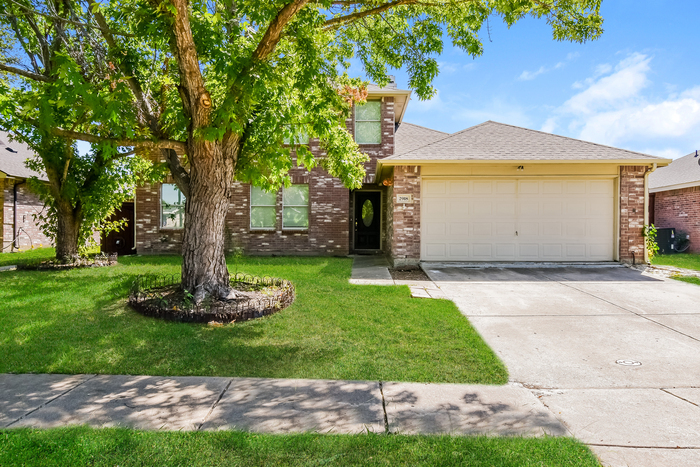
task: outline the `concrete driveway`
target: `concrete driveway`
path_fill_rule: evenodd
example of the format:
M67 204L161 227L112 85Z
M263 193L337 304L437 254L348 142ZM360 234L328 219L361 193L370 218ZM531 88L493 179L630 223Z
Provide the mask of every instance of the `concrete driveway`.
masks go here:
M429 276L468 318L508 367L511 380L527 386L566 425L572 435L589 444L606 466L700 466L700 286L649 276L635 270L622 267L488 268L455 267L445 264L425 263L423 267Z

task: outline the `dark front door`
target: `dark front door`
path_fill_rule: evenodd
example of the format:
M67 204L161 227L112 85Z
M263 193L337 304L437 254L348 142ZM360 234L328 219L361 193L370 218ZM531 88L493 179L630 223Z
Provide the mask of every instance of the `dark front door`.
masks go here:
M381 247L381 192L355 192L355 243L354 248L357 250L379 250Z
M101 238L101 251L104 253L117 253L119 256L135 254L134 247L134 202L125 202L120 209L111 216L110 221L117 221L123 219L127 219L127 224L118 232L113 231Z

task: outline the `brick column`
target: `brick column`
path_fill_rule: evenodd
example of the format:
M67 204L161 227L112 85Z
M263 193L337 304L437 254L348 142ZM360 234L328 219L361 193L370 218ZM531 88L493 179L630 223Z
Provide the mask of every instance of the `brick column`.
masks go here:
M643 234L644 222L644 184L645 180L644 176L647 170L647 166L620 166L620 261L626 263L643 263L645 246Z
M391 218L392 229L391 252L391 259L395 267L418 264L420 260L420 195L421 183L420 166L395 166L394 170L393 189L393 199L389 206L393 206L393 214ZM398 203L396 198L400 195L413 195L412 203Z

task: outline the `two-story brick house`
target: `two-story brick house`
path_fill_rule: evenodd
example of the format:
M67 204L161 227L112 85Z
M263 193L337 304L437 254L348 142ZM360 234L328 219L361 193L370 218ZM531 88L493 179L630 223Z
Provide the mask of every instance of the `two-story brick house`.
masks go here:
M291 172L292 186L269 194L247 184L237 184L226 220L227 249L239 248L248 254L346 255L350 253L385 253L395 265L416 264L421 261L643 261L645 256L642 228L648 221L648 196L647 175L654 167L668 165L667 159L488 121L452 135L402 122L411 94L392 85L382 88L370 85L367 104L355 107L345 124L362 150L370 156L362 189L349 190L319 167L310 172L296 167ZM137 188L135 200L137 253L150 254L180 251L184 222L184 199L172 182ZM311 150L318 154L318 142L309 142Z

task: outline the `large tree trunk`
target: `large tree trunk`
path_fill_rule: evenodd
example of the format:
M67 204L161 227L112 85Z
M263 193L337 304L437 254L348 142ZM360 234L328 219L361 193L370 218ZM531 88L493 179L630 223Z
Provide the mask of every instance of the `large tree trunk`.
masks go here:
M82 218L80 214L72 207L70 202L64 202L57 200L57 224L56 247L56 258L59 260L70 260L79 254L79 236Z
M225 155L220 142L193 140L189 145L190 154L189 193L186 203L185 228L183 242L183 255L182 284L183 288L194 295L195 302L199 303L205 296L213 296L217 298L231 298L235 296L230 288L229 275L225 259L225 237L224 233L225 219L229 205L229 197L233 183L234 167L233 158Z

